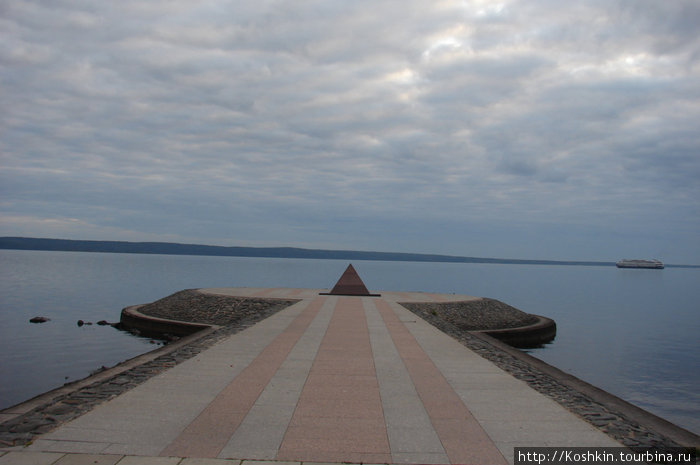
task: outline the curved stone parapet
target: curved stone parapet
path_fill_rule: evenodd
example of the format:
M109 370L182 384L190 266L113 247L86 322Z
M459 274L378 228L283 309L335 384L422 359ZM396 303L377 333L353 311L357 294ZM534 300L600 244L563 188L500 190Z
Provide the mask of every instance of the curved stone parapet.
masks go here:
M553 319L538 315L532 315L538 318L537 322L527 326L513 328L472 331L474 332L486 334L510 345L519 348L526 348L537 347L552 341L556 335L556 324Z
M216 329L224 327L245 325L249 326L279 310L298 301L298 299L282 299L221 295L196 289L180 291L151 303L128 307L122 311L119 327L126 330L138 330L141 334L156 338L172 336L186 336L210 327Z
M146 315L137 310L144 305L135 305L123 309L121 313L119 328L126 330L137 330L143 334L148 334L161 335L168 334L174 336L184 336L192 334L201 330L209 328L216 325L187 322L162 318Z

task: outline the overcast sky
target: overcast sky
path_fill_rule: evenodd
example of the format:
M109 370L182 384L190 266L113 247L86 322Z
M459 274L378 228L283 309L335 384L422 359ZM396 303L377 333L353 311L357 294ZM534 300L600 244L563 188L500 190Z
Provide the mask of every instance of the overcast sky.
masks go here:
M0 4L0 235L139 241L152 240L227 245L278 246L436 253L487 257L614 260L622 258L658 258L671 263L700 263L700 4L697 0L561 1L336 0L254 1L129 0L111 1L77 0L27 1L3 0Z

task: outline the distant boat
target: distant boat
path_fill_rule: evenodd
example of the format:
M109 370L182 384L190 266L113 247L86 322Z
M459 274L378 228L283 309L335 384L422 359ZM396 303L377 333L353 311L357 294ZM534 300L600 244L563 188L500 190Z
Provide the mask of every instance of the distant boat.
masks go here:
M654 259L655 260L627 259L622 259L615 264L619 268L635 268L658 269L663 269L664 265L661 261Z

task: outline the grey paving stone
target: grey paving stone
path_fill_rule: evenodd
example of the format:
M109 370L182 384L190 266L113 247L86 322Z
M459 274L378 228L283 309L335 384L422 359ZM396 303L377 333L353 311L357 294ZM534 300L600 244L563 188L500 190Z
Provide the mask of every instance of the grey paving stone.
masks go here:
M392 452L392 460L394 463L419 464L449 464L450 462L446 454L414 453L399 453L393 454Z
M204 458L187 458L182 461L179 465L240 465L241 460L218 459Z
M244 460L241 465L301 465L301 462L289 461L254 461Z
M289 419L285 424L254 428L247 427L239 428L219 454L219 457L230 457L253 458L262 457L270 459L274 459L286 432Z
M134 456L124 456L120 462L118 462L118 465L179 465L182 459L177 457L156 457Z
M394 426L387 429L392 455L400 453L415 453L446 454L437 435L431 427L426 428L424 425L419 427L412 427Z
M163 447L162 445L134 444L111 444L102 452L112 454L120 454L132 456L144 456L153 457L158 456Z
M52 465L66 454L43 452L10 452L0 457L0 465Z
M123 455L118 455L74 454L67 454L55 463L55 465L114 465L122 459Z
M223 451L219 454L219 458L231 460L244 460L239 457L245 457L245 459L255 461L262 460L266 460L271 461L275 460L277 454L277 450L272 451L268 449L264 450L246 449L245 450L237 451L232 452L229 454Z
M30 451L60 452L65 453L83 453L90 454L103 453L110 444L106 442L68 441L52 440L44 439L40 439L25 448Z

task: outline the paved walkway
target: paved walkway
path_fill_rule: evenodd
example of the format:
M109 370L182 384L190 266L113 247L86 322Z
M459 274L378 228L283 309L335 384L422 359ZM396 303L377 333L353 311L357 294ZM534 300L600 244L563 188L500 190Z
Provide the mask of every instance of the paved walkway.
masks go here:
M319 296L316 289L210 289L221 294L297 298L303 300L237 334L38 439L31 446L0 456L0 464L40 463L79 464L220 464L252 460L312 462L471 464L512 464L514 446L621 446L617 442L404 309L396 301L457 300L466 296L398 293L385 293L380 297Z

